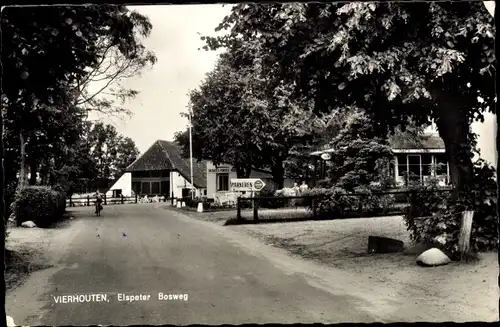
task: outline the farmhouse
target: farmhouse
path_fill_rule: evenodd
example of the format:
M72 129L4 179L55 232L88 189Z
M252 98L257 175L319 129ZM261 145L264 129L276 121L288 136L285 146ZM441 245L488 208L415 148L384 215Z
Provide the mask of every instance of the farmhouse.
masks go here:
M436 134L430 133L421 136L421 141L417 144L400 140L391 140L390 144L394 155L394 160L391 164L390 171L397 185L401 186L405 185L405 179L410 178L425 183L429 178L434 177L440 179L440 185L445 186L450 184L450 180L449 165L447 161L445 148L443 140ZM315 179L321 179L325 177L327 168L329 164L328 155L335 156L335 150L330 148L310 153L315 163L313 166Z
M105 195L110 197L129 196L136 194L140 195L173 197L177 198L190 196L191 184L190 159L184 156L181 147L172 142L162 140L158 140L143 154L127 168L125 173L111 186ZM236 169L228 164L214 165L211 161L193 159L193 182L196 197L206 197L212 199L230 192L230 180L237 178ZM252 169L249 178L258 178L268 185L272 184L272 176L269 171L258 169ZM294 185L292 180L286 178L284 187L290 187Z
M114 197L119 195L130 196L133 194L153 196L156 195L170 197L188 197L191 189L190 176L190 160L183 157L182 149L172 142L158 140L144 153L134 161L131 165L127 167L125 172L108 191L105 195ZM207 195L206 161L198 162L193 159L193 180L195 196L199 197Z

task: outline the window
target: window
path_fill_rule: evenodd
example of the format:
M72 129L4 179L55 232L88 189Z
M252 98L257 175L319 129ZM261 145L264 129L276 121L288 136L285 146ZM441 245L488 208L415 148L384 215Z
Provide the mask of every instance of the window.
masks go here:
M417 181L421 180L421 156L419 155L408 155L409 176L410 180Z
M428 154L423 154L421 155L422 167L422 175L425 176L432 176L432 155Z
M229 189L229 174L227 173L217 173L216 176L216 190L219 191L228 191Z
M151 185L151 193L154 194L160 194L160 183L158 182L152 182Z
M132 182L132 190L135 192L133 193L140 194L141 192L141 182Z
M445 154L439 154L435 155L436 172L436 176L448 175L447 174L447 159Z
M150 182L142 182L142 188L141 193L146 194L150 194Z
M207 196L207 191L205 188L203 192L204 196Z
M405 176L407 172L407 155L402 154L398 154L397 156L398 166L398 176Z
M166 197L170 197L170 185L169 181L162 181L161 184L161 192L162 194L168 196Z
M394 178L395 174L395 161L391 161L389 165L389 169L388 173L390 177Z

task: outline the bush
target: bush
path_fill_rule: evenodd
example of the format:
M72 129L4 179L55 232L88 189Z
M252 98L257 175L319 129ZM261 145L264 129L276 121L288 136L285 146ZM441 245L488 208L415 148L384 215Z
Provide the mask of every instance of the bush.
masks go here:
M425 187L415 188L408 213L404 217L405 223L412 239L417 242L423 240L437 243L451 258L458 259L458 238L460 230L461 213L467 208L475 211L473 221L471 237L471 248L473 252L496 250L498 246L498 222L496 210L497 190L493 167L487 165L482 159L474 163L474 182L468 186L467 195L463 197L465 201L451 205L449 201L450 192L436 192L436 185Z
M203 210L207 210L211 208L211 204L208 200L207 198L197 197L193 199L189 197L182 200L183 202L184 200L187 207L196 208L198 207L198 203L202 202Z
M283 208L287 206L289 201L286 199L281 199L279 198L284 196L282 195L278 195L280 194L274 187L270 185L266 185L259 193L258 197L273 197L269 199L260 199L259 202L259 207L263 208L272 209Z
M348 192L344 189L337 187L332 188L315 188L304 193L305 198L304 203L310 211L316 209L316 215L320 218L343 218L355 212L366 216L387 213L395 202L395 198L392 194L382 195L373 194L372 191L365 187L356 187L353 192ZM313 208L313 200L315 204L315 208Z
M16 218L19 225L23 222L31 220L41 227L46 227L60 220L65 212L66 204L66 200L65 195L46 186L29 186L20 190L16 195L15 204Z

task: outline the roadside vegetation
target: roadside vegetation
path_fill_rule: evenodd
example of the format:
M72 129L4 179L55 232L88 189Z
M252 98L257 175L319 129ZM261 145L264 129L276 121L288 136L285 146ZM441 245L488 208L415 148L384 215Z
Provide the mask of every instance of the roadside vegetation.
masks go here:
M74 193L93 192L107 188L109 182L120 176L123 171L139 154L134 141L117 133L114 127L91 119L111 115L119 117L131 114L125 106L126 101L138 95L139 91L125 88L122 84L124 80L152 67L156 61L156 56L142 45L144 38L149 36L152 26L148 18L122 6L53 7L7 8L2 12L2 31L4 38L2 52L3 78L10 82L2 86L1 144L4 155L1 168L2 186L5 190L2 205L6 245L9 241L9 230L23 225L27 228L52 228L70 217L66 209L66 198ZM22 276L45 266L34 259L35 254L22 248L6 248L6 274L9 288Z

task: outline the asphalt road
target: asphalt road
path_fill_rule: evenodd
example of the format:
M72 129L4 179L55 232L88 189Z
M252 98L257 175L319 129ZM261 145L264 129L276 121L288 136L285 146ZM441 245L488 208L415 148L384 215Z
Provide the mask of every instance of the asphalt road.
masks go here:
M35 273L22 285L8 294L6 300L6 312L20 325L72 325L191 324L195 323L212 324L323 322L365 322L382 321L365 309L369 304L362 298L335 291L335 284L326 288L315 284L311 277L293 270L299 259L280 257L268 246L257 246L249 237L224 227L190 218L177 212L163 209L154 204L105 206L101 217L94 217L90 208L75 208L75 219L66 227L62 228L47 250L55 266ZM66 295L80 295L104 294L102 302L70 303L55 303L54 297ZM119 301L119 294L150 296L148 300L132 302ZM187 294L187 300L159 300L159 294ZM345 282L339 275L338 284Z

